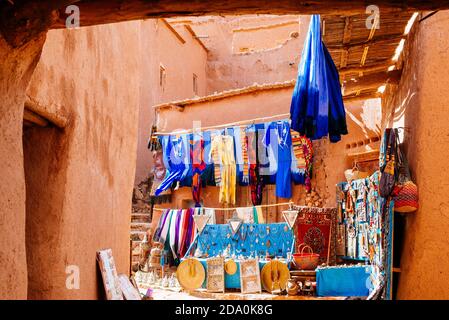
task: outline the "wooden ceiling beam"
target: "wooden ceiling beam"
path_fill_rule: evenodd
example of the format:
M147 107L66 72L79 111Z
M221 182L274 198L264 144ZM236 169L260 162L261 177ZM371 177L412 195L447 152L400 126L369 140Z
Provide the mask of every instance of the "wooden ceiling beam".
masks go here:
M350 74L354 74L363 72L364 73L369 73L383 71L387 71L388 67L389 67L395 63L386 63L384 64L380 64L368 66L347 67L339 69L339 72L340 76Z
M345 19L345 23L343 36L342 43L343 45L347 45L350 41L352 32L352 26L351 17L346 17ZM347 66L347 62L349 53L348 49L344 50L342 50L340 60L340 68L343 68Z
M359 94L361 95L355 96L343 96L344 105L345 104L347 104L360 101L363 100L373 99L376 98L380 98L382 95L376 91L377 92L363 93Z
M406 37L402 34L398 34L394 35L389 35L375 38L371 40L367 40L356 42L347 43L347 44L342 43L340 44L336 44L326 45L329 51L345 51L362 48L367 45L371 46L376 45L388 44L397 42Z
M392 70L394 71L376 73L364 76L358 78L354 81L346 81L344 88L344 95L349 96L358 92L362 90L372 89L376 89L381 86L387 83L390 84L397 84L401 78L402 70Z

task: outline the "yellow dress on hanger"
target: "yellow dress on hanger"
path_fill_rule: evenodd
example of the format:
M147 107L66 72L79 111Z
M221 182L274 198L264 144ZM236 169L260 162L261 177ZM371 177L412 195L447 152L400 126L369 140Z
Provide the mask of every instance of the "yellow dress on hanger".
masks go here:
M224 135L218 135L213 138L212 143L212 152L216 154L220 163L220 168L221 180L219 196L219 202L225 204L235 204L236 181L236 164L234 152L234 140L232 136Z

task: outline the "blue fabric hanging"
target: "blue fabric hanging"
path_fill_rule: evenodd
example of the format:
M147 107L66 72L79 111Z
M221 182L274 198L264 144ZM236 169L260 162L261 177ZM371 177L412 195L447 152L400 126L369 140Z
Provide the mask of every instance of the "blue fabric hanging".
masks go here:
M338 72L328 51L321 39L320 15L312 15L309 29L303 50L300 63L298 69L298 78L293 93L290 110L291 125L292 129L314 140L329 136L331 142L336 142L341 139L340 134L347 134L346 120L341 91Z

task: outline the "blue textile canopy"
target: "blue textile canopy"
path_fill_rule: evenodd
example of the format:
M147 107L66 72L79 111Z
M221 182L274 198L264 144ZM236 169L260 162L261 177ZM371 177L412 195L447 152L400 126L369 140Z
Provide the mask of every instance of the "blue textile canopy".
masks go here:
M342 97L338 71L327 49L322 41L321 36L320 15L313 15L309 27L308 33L303 50L300 63L298 69L298 78L294 90L290 110L291 124L291 128L313 140L319 139L328 136L331 142L337 142L341 140L341 134L348 134L346 123L346 116Z

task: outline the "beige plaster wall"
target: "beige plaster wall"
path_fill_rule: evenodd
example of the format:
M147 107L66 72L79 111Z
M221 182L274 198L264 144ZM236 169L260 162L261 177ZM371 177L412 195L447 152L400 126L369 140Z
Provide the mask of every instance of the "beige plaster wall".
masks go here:
M22 141L23 106L25 101L25 90L40 55L42 46L45 40L45 34L37 34L34 40L14 49L9 45L0 34L0 98L1 102L0 107L0 160L1 164L0 169L0 282L0 299L27 299L27 275L25 239L25 184Z
M297 74L297 69L305 37L307 32L309 19L307 16L288 15L284 16L268 15L245 15L241 16L180 18L173 21L180 24L189 23L205 44L209 51L207 67L207 94L248 86L257 83L267 83L280 82L295 79ZM239 47L246 47L256 49L251 52L239 53ZM297 38L291 38L290 33L295 30L299 33ZM247 29L249 31L239 32L235 30ZM295 20L296 24L284 24Z
M449 154L449 128L447 124L447 101L449 94L449 61L447 57L449 46L447 35L449 31L449 11L441 11L419 24L416 31L407 42L408 47L405 51L405 62L403 75L398 88L392 88L388 91L389 99L385 101L383 126L405 126L406 130L404 135L405 147L413 179L419 188L420 208L417 212L408 216L405 231L406 235L402 254L398 293L398 299L449 299L449 257L447 250L449 243L447 235L449 228L449 173L447 169Z
M27 93L44 105L60 106L69 112L71 121L68 127L63 130L52 128L33 128L25 130L24 139L25 176L27 192L26 211L26 239L28 271L28 299L95 299L103 296L102 279L97 269L96 250L112 248L118 272L127 274L129 270L129 238L131 201L136 162L137 126L140 99L141 63L139 54L143 35L140 31L140 21L69 30L55 30L49 32L42 56L34 73ZM66 287L66 268L70 265L79 267L80 287L71 290Z

